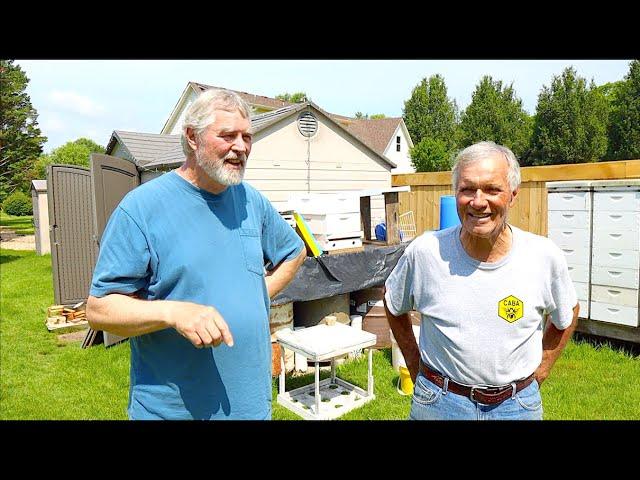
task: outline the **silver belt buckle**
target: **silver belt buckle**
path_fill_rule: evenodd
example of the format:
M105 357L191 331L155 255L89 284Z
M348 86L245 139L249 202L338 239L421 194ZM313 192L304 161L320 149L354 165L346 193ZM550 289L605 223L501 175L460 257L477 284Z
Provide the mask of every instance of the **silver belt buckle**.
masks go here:
M474 398L474 390L478 387L471 387L469 395L470 400L475 402L476 400Z

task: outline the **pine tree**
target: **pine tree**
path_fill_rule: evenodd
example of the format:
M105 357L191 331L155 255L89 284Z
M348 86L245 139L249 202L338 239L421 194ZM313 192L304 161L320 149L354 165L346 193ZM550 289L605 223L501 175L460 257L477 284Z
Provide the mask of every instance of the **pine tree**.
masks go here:
M42 146L47 140L41 133L37 123L37 113L31 104L30 97L24 92L29 81L22 69L11 60L0 60L0 202L15 190L20 190L26 193L30 190L28 171L42 152Z

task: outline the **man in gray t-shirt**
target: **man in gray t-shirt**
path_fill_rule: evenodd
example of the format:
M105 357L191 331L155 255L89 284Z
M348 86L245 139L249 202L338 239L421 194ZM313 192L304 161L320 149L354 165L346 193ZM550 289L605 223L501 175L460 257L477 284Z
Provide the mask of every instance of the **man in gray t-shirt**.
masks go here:
M542 404L539 389L576 327L579 305L562 251L548 239L519 229L507 223L508 210L515 202L520 182L520 169L515 155L507 148L491 142L480 142L460 151L453 169L453 184L461 225L423 234L409 245L385 284L385 305L390 326L415 384L410 419L542 419ZM416 342L407 312L414 309L422 314L419 347Z

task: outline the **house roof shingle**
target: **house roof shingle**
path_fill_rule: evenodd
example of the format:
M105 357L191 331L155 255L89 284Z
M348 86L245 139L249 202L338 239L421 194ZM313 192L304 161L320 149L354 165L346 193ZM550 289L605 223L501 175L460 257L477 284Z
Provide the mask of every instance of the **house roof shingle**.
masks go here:
M224 88L239 94L248 104L268 107L277 109L295 104L269 97L257 95L249 93ZM212 88L223 88L204 84L196 82L190 82L196 89L199 93Z
M347 119L339 122L345 126L345 128L364 143L368 145L375 151L381 155L384 155L384 152L393 134L402 120L402 117L394 117L378 119L350 119L343 117Z
M181 135L175 135L129 132L127 131L115 130L107 146L106 153L110 155L118 139L125 149L130 153L135 164L139 167L145 166L163 156L170 150L177 146L181 149L180 139Z

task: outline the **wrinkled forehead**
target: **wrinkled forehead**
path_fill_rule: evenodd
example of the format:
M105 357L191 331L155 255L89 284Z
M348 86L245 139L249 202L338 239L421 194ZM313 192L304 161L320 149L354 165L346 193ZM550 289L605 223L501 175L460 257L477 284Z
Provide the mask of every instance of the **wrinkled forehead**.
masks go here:
M243 116L242 110L236 109L227 109L222 108L212 111L216 119L206 128L212 128L217 130L232 131L239 131L249 133L253 133L251 118Z
M497 152L476 158L461 166L459 174L461 180L468 178L481 178L484 180L503 181L508 181L509 164L507 160L503 154Z

